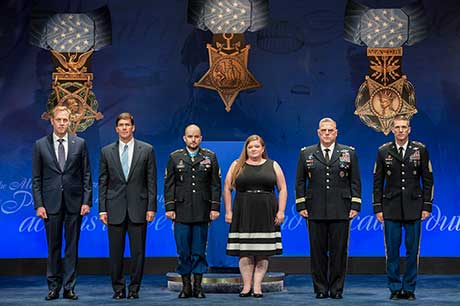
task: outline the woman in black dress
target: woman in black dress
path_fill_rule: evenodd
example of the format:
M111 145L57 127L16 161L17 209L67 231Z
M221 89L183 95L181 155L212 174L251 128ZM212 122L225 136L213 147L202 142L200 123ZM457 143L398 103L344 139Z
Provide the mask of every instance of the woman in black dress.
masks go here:
M247 297L252 295L251 284L253 280L253 297L262 297L261 284L268 267L268 257L272 255L278 255L282 253L280 225L284 220L284 213L286 205L287 195L286 183L283 172L276 161L268 159L263 139L257 135L251 135L246 141L239 159L233 162L226 176L224 190L224 199L226 212L225 221L231 224L227 247L227 254L231 256L239 256L239 266L244 285L239 297ZM234 188L236 192L232 210L232 192ZM275 185L278 190L278 201L274 192Z

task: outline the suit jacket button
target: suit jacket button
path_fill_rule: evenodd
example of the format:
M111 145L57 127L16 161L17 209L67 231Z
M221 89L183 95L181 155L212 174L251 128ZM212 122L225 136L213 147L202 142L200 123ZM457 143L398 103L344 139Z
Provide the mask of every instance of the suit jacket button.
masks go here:
M195 191L197 190L192 190L193 193L197 192Z
M330 186L326 186L326 189L330 189Z
M405 190L405 186L402 186L401 189L404 190Z

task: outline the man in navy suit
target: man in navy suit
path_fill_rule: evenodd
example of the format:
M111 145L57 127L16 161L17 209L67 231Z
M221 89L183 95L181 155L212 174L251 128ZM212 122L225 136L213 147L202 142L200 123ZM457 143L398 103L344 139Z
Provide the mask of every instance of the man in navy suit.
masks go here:
M92 200L92 190L89 160L86 144L84 139L67 134L70 121L70 110L64 106L57 106L52 111L50 120L53 127L53 133L36 141L33 149L32 168L32 181L34 204L36 215L44 220L48 247L47 274L49 292L45 299L51 300L58 299L60 290L64 287L63 298L74 300L79 298L74 291L76 282L78 253L78 246L82 216L89 213ZM64 258L61 257L63 227L64 229L65 245Z
M135 128L133 116L128 113L121 113L116 120L115 128L120 140L104 147L101 151L99 179L99 206L100 220L108 226L111 274L114 299L126 298L126 287L123 272L123 257L125 246L126 233L128 233L130 244L130 251L132 259L130 283L128 287L128 299L137 299L142 279L144 266L147 222L152 222L157 208L157 178L155 155L152 145L135 139L133 135Z

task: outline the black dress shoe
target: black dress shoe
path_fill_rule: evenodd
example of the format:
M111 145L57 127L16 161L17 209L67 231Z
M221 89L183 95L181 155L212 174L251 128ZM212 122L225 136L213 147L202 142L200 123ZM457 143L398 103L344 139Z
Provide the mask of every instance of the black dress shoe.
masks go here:
M338 292L333 294L331 292L330 297L330 298L335 299L342 299L343 297L342 293Z
M405 299L410 300L415 300L416 298L414 293L412 292L407 291L403 292L405 293Z
M115 291L113 295L113 299L120 300L120 299L124 299L126 298L126 294L124 290L118 290L120 291Z
M45 297L45 300L49 301L50 300L54 300L59 298L59 291L57 290L51 290L47 293L49 294Z
M63 298L73 300L77 300L78 298L78 297L73 290L65 290L64 289Z
M127 298L130 299L138 299L139 297L139 296L138 292L133 291L129 291Z
M251 290L247 292L246 293L242 292L239 293L239 297L250 297L252 294L252 290Z
M403 293L399 290L395 291L392 291L389 298L391 300L397 300L402 299L404 298Z
M316 298L319 299L323 299L328 298L328 294L323 292L320 292L316 294Z
M263 298L263 293L253 293L253 297L256 298Z

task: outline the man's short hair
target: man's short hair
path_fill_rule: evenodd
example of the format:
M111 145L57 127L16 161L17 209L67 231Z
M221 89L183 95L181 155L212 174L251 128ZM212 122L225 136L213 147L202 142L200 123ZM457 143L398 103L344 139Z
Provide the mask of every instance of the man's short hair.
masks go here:
M124 112L120 114L119 114L116 119L116 125L114 126L118 126L118 122L121 120L130 120L131 124L134 125L134 120L133 116L129 113L128 112Z
M407 116L403 115L398 115L394 117L392 124L393 127L394 125L394 121L398 120L407 121L407 125L410 126L410 120Z
M67 106L61 105L57 105L50 111L50 115L53 119L54 118L56 113L58 112L62 112L63 111L68 113L70 117L71 112L69 108Z
M332 122L337 128L337 125L335 121L332 118L326 117L324 118L319 121L319 125L318 126L320 129L321 124L325 122Z

